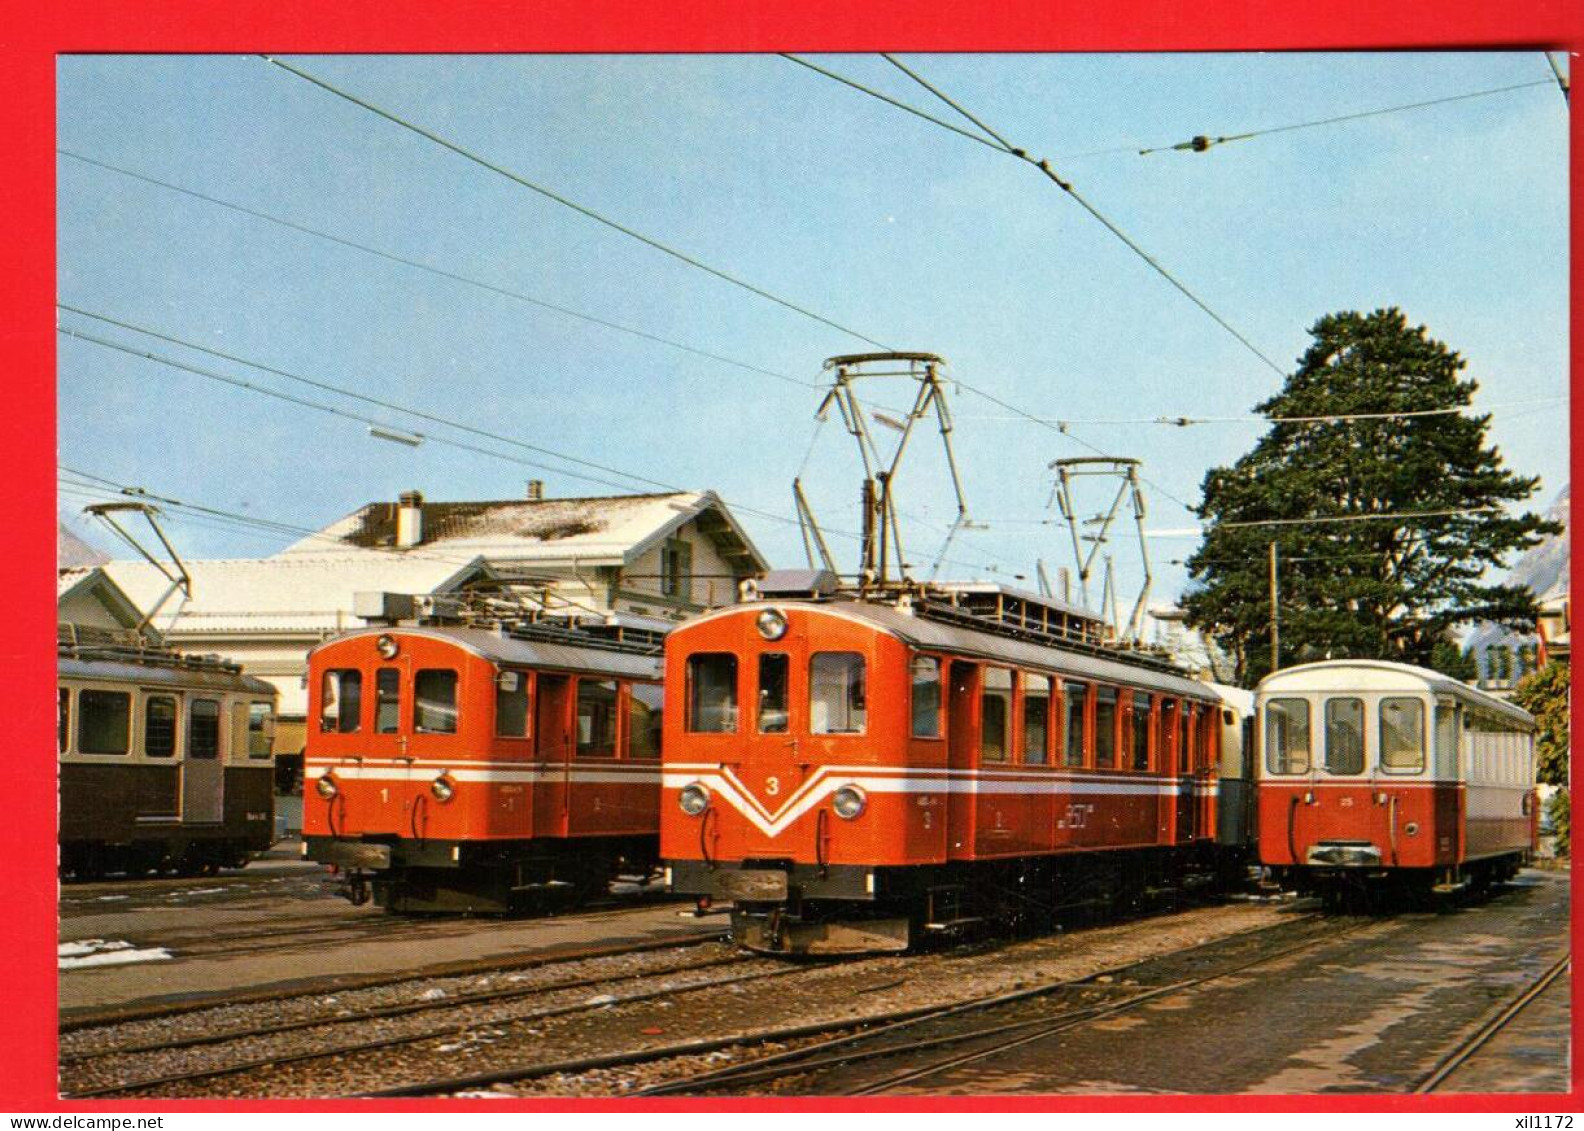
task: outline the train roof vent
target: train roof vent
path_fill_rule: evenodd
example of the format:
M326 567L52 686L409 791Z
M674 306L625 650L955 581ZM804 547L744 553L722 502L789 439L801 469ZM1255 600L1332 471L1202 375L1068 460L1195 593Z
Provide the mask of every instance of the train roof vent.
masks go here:
M781 569L768 571L764 576L753 583L753 589L760 597L785 599L802 597L807 598L827 597L834 593L838 584L837 576L830 571L819 569Z
M670 624L655 619L620 613L606 616L551 616L502 626L502 634L520 639L545 641L579 647L590 647L644 655L658 655L663 649L663 641Z

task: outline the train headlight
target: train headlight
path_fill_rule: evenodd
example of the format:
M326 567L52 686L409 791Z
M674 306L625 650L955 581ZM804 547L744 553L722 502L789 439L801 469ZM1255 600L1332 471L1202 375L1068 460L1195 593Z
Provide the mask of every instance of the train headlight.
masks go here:
M315 789L320 797L327 800L334 798L338 793L338 786L332 775L328 772L316 780Z
M771 641L779 640L787 632L787 621L785 615L774 609L767 609L758 614L756 621L756 626L762 637Z
M864 812L867 802L866 793L856 785L846 785L836 790L832 798L832 804L837 815L845 819L855 819Z
M439 802L444 803L450 800L454 795L454 785L447 775L443 773L431 782L431 792Z
M383 634L376 639L376 648L379 655L384 659L389 660L394 659L398 652L399 648L397 641L391 636L387 634Z
M678 803L683 812L691 816L699 816L707 809L710 801L710 794L706 787L700 783L694 782L683 787L679 794Z

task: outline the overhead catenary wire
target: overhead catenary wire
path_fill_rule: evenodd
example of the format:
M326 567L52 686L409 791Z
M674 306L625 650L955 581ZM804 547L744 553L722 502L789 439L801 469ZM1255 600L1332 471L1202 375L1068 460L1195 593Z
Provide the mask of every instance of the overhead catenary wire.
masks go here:
M57 154L79 162L222 208L499 296L526 303L547 311L652 342L696 356L805 388L816 388L816 384L742 360L701 348L496 284L471 277L257 209L58 147Z
M663 242L620 223L589 207L536 183L396 114L344 90L309 72L272 56L262 56L266 61L326 91L451 151L521 186L724 281L866 343L888 351L894 348L883 341L846 326L678 250ZM993 395L959 381L962 387L1008 410L1022 414L1022 410ZM1162 495L1190 510L1193 506L1156 484L1150 483ZM1106 454L1102 450L1076 437L1070 438L1097 454Z
M264 55L265 61L324 90L452 152L549 200L721 280L866 343L888 350L892 347L692 256L533 181L405 118L334 85L311 73L273 56Z
M1432 409L1294 416L1271 416L1252 414L1238 416L1204 417L1166 415L1136 418L1103 418L1081 419L1043 418L1028 421L1039 424L1053 424L1060 428L1072 426L1125 426L1162 425L1182 428L1210 424L1247 424L1258 425L1281 424L1332 423L1455 415L1467 413L1485 414L1514 408L1565 403L1570 399L1566 396L1554 396L1480 405L1466 405ZM1022 417L959 416L960 420L1003 423L1026 419Z
M958 104L890 55L884 55L887 59L937 97L1001 142L1003 152L1027 163L1037 169L1156 272L1236 340L1249 352L1278 375L1286 377L1286 371L1126 233L1112 220L1076 191L1072 184L1057 173L1047 159L1034 157L1026 151L1011 144Z
M1138 154L1144 156L1165 152L1203 152L1212 147L1227 143L1416 110L1543 86L1553 85L1552 80L1536 80L1427 100L1272 127L1215 137L1200 135L1183 142L1138 149Z

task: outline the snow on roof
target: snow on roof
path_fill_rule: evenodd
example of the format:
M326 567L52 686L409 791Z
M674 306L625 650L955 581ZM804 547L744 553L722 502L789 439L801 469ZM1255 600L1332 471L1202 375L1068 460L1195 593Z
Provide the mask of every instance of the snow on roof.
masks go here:
M478 559L457 555L344 554L329 556L236 560L194 560L185 563L192 580L192 598L183 602L178 594L168 601L156 619L162 628L173 635L296 631L321 632L362 625L352 614L353 595L361 591L428 593L449 589L482 567ZM113 561L103 567L137 604L149 609L171 584L156 568L147 562Z
M706 531L722 545L724 554L745 559L745 571L756 572L765 566L761 557L712 491L583 498L422 503L422 542L411 549L396 549L397 502L371 503L280 552L279 558L355 553L365 549L415 556L426 552L486 556L492 561L539 563L578 561L587 564L627 564L688 521L709 513L714 522Z

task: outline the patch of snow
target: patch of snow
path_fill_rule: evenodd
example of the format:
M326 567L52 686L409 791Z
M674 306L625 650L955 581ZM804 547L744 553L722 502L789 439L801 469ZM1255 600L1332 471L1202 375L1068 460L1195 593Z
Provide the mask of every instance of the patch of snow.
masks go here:
M169 960L173 957L170 951L164 948L149 948L147 949L119 949L90 954L79 957L62 957L58 959L58 969L67 970L87 967L117 965Z
M443 999L447 997L446 991L437 987L426 991L419 996L419 1000L431 1001Z
M121 901L130 898L126 895L107 895L103 896L97 897L96 901Z
M66 942L58 944L58 958L77 957L107 951L131 949L132 943L120 940L86 939L72 942Z
M590 1006L601 1005L607 1005L616 1003L617 999L614 995L608 994L598 994L586 1000L585 1004Z

